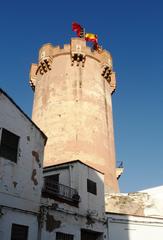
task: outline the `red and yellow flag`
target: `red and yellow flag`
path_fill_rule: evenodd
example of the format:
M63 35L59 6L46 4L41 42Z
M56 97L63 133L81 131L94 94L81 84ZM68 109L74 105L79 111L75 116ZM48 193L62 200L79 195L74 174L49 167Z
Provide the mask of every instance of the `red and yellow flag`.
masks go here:
M90 41L96 43L98 42L98 38L96 34L90 33L86 33L85 35L85 39L86 41Z
M72 25L72 30L76 32L78 37L83 38L87 41L92 42L93 42L93 49L99 51L101 48L98 43L98 36L96 34L90 33L85 33L85 31L83 27L79 24L77 22L73 22Z

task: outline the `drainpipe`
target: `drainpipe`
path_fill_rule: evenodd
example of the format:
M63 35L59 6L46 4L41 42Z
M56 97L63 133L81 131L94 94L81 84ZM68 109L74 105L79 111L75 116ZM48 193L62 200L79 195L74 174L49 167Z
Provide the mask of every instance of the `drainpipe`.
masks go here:
M44 228L45 214L45 208L47 207L43 206L40 205L40 207L39 214L37 220L38 218L38 229L37 240L41 240L42 238L42 229Z
M109 217L107 215L107 240L111 239L109 237Z
M38 229L37 240L41 240L41 228L39 222L38 223Z
M72 189L72 165L69 165L69 185Z

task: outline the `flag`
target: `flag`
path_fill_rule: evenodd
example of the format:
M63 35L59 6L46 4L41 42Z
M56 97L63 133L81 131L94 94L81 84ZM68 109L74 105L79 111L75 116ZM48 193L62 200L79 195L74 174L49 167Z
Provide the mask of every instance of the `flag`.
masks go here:
M95 50L99 53L101 53L103 51L102 46L101 47L98 43L94 43L93 48Z
M98 39L98 38L96 34L90 33L86 33L85 35L85 39L86 41L90 41L96 43L97 45Z
M79 24L75 22L73 22L72 25L72 30L76 32L78 37L83 38L87 41L92 42L93 42L93 49L97 51L101 51L101 48L98 43L98 36L96 34L90 33L85 33L85 29Z
M72 30L76 32L78 37L83 38L84 36L84 28L82 26L75 22L73 22L72 25Z

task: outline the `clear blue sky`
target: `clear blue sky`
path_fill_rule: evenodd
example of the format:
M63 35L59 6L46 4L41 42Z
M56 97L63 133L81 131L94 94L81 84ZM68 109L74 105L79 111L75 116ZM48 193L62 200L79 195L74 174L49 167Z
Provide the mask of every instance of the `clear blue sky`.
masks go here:
M76 21L83 25L88 32L92 32L98 34L99 42L103 47L110 51L113 57L114 67L117 74L117 90L113 96L113 104L115 135L116 151L117 161L124 161L125 171L120 180L121 192L131 192L163 184L163 110L162 106L163 102L163 0L136 0L138 1L126 0L76 1L72 0L48 1L17 1L19 0L10 1L6 0L1 2L0 11L0 27L1 31L0 38L0 87L4 89L30 117L31 114L33 94L28 84L30 63L37 62L38 50L42 44L49 42L55 45L69 43L71 37L76 35L71 31L71 22Z

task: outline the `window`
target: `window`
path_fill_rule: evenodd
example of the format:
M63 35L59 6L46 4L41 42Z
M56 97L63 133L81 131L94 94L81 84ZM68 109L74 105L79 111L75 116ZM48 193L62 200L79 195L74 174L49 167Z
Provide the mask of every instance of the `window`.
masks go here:
M89 179L87 179L87 192L89 192L95 195L97 195L97 190L96 183L92 181Z
M12 161L16 163L17 161L18 144L19 142L19 136L18 136L13 133L12 133L5 129L2 129L2 132L0 146L0 157L3 157Z
M60 232L56 232L56 240L73 240L74 239L73 236L74 235L62 233Z
M27 240L28 238L28 226L20 225L16 224L12 224L11 236L11 240Z
M49 191L53 191L52 192L57 194L58 192L59 194L59 174L54 174L56 175L47 176L44 178L46 190L47 188Z
M52 181L56 183L59 183L59 174L55 174L53 175L44 177L47 179Z
M88 230L82 229L81 230L81 240L92 240L105 239L103 237L103 233L96 232Z

